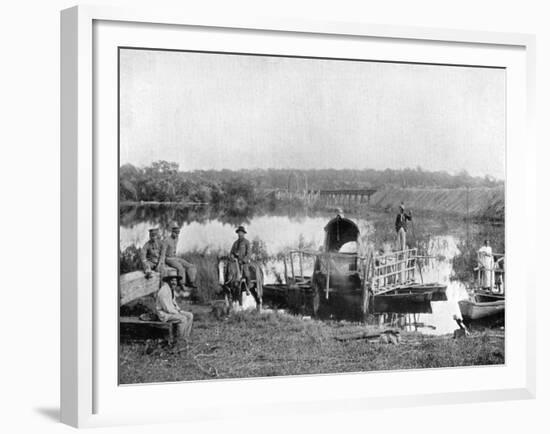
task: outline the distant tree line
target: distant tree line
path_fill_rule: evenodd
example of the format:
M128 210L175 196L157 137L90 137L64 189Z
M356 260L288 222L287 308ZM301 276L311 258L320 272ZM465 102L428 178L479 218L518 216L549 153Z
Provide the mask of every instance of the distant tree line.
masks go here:
M262 192L274 189L310 190L325 189L377 188L386 187L409 188L413 187L444 188L479 187L495 187L503 185L503 181L488 176L482 177L471 176L465 171L453 175L443 171L426 171L419 167L412 169L361 170L345 169L321 169L299 170L287 169L219 170L200 170L188 172L180 171L177 162L158 161L141 168L128 164L121 166L119 176L119 186L120 200L124 202L152 201L159 202L205 202L218 205L244 207L253 205L262 200Z
M121 202L186 202L231 205L236 204L245 207L254 204L255 200L254 186L246 176L238 172L228 172L223 176L211 177L207 172L181 172L177 163L162 161L157 161L146 167L139 168L127 163L119 168L119 193Z

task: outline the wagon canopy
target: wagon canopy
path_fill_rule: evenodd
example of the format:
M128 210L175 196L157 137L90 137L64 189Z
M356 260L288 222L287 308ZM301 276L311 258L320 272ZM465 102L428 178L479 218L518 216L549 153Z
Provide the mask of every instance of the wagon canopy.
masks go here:
M359 234L359 228L352 220L338 216L328 222L324 229L326 233L325 240L325 252L338 252L344 244L351 242L358 242Z

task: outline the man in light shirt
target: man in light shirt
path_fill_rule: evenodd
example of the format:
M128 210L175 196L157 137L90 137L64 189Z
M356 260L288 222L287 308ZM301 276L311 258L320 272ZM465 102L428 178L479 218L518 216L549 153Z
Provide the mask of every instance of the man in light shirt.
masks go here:
M182 277L171 270L168 275L163 278L163 284L157 294L156 299L156 311L157 315L162 322L176 321L179 320L178 327L178 335L188 339L191 331L193 320L193 314L180 308L176 301L176 289Z
M478 260L481 271L481 281L480 283L482 288L488 290L492 290L495 281L494 276L494 261L492 249L489 244L489 240L485 240L484 245L479 249L478 254Z

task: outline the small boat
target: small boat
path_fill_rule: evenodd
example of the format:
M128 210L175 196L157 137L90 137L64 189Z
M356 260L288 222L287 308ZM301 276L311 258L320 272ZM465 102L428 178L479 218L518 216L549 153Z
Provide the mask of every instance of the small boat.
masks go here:
M505 300L503 296L499 295L494 295L475 293L468 300L461 300L458 302L461 313L464 320L469 321L477 320L488 317L503 314L505 310Z

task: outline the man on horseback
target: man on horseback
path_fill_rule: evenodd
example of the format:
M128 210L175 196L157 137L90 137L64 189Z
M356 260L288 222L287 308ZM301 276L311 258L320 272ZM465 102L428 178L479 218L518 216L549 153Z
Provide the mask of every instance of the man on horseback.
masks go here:
M245 237L246 231L243 226L239 226L236 231L238 235L238 239L233 243L230 254L230 257L238 261L239 267L241 273L241 277L244 277L247 287L247 293L250 286L250 272L249 267L251 250L249 241Z

